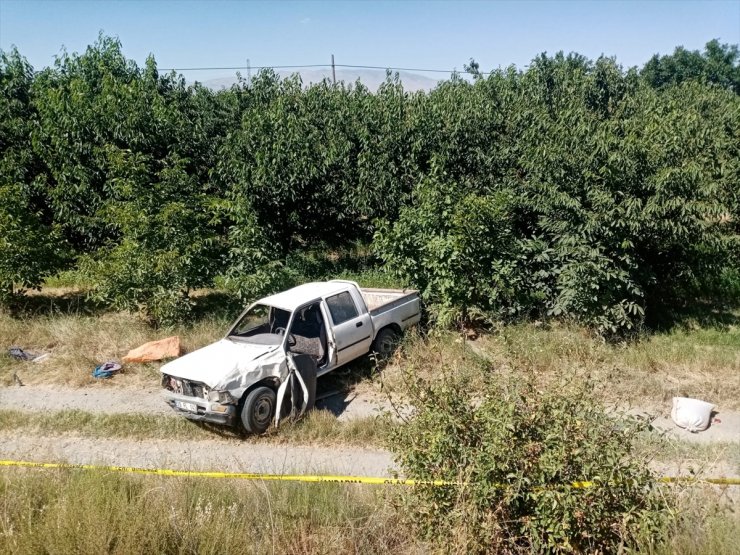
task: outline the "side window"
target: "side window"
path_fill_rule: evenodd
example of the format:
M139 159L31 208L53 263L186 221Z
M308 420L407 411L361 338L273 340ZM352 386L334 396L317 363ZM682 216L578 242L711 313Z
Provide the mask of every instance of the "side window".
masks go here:
M358 311L352 298L349 292L343 292L327 298L326 301L328 307L333 321L336 326L358 316Z

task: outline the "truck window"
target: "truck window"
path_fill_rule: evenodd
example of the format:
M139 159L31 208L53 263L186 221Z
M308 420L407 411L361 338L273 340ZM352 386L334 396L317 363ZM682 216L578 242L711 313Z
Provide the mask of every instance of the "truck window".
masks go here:
M358 311L354 302L349 292L343 292L327 298L326 301L328 307L333 321L336 326L358 316Z
M230 335L240 337L249 337L261 334L271 333L274 334L284 334L290 315L289 311L263 305L255 305L252 309L245 314L242 318L234 327Z

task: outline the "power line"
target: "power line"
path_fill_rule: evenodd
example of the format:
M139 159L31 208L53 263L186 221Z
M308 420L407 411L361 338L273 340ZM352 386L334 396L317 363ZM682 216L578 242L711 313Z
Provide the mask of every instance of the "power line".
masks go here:
M203 71L226 70L250 70L273 69L329 68L336 68L369 69L420 72L441 73L451 74L452 73L465 73L470 74L477 73L483 75L487 75L497 73L494 71L483 71L473 72L465 70L459 70L397 67L385 66L362 65L346 64L305 64L301 65L285 65L263 66L253 66L193 67L169 68L161 68L158 70L162 72L175 71Z
M213 67L194 67L172 68L159 68L158 71L199 71L222 70L235 70L254 69L258 70L263 69L279 69L302 68L325 67L329 67L329 64L308 64L304 65L289 65L267 66L235 66Z
M428 72L443 73L476 73L465 70L460 71L455 69L452 70L438 69L408 68L402 67L369 66L361 65L337 64L337 67L355 68L374 69L384 69L400 71ZM496 73L493 71L487 72L479 71L480 74L489 74Z

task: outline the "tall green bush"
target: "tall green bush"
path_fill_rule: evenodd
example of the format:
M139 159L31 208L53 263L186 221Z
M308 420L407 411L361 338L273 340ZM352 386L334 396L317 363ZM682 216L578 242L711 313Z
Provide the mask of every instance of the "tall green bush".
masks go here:
M428 382L410 370L406 377L406 392L413 409L406 425L392 429L391 447L405 476L423 481L442 480L458 484L446 486L421 485L404 490L402 504L410 525L424 538L440 549L452 542L461 551L469 553L550 552L613 553L636 546L647 538L656 538L668 520L670 506L646 464L634 451L647 424L629 417L607 413L594 402L589 385L562 381L547 391L523 378L507 380L488 373L483 389L474 391L465 381L445 368ZM594 487L572 487L576 482L591 482Z
M432 170L448 181L437 185L432 195L428 178L420 178L410 202L402 208L398 220L384 222L376 235L376 250L403 279L420 288L430 305L471 309L504 319L512 314L534 314L573 318L606 333L619 333L639 327L647 314L709 293L708 282L737 255L738 118L740 107L737 95L692 82L658 91L647 86L634 72L623 72L613 60L601 59L593 64L581 56L538 57L526 72L500 72L471 84L456 85L474 97L489 98L487 121L501 123L486 135L498 141L488 145L466 132L464 142L470 142L469 158L459 159L452 145L442 143L433 157ZM480 205L496 205L502 196L509 199L505 222L493 214L481 216ZM429 102L448 103L444 86L429 96ZM509 237L504 245L500 243L502 233Z

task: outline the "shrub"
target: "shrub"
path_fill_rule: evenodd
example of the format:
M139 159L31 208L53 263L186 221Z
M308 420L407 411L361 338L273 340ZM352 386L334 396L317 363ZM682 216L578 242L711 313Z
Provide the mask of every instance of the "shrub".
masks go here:
M411 371L406 376L407 392L415 411L408 424L391 430L391 446L404 473L412 479L463 482L458 486L420 486L406 491L404 503L411 522L425 539L444 545L450 542L466 552L614 552L620 547L636 545L638 541L656 537L664 525L667 505L644 461L634 454L635 441L647 423L631 418L606 412L591 399L589 384L576 384L563 381L551 390L540 390L527 379L504 380L488 374L481 392L473 393L467 382L447 372L426 382ZM572 482L593 481L596 487L572 488Z

